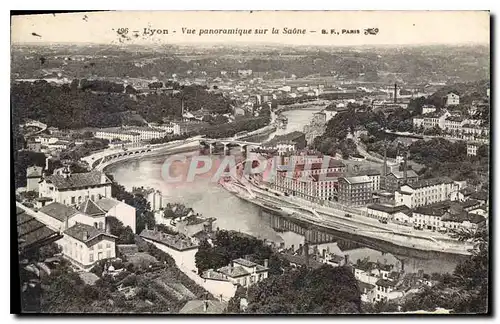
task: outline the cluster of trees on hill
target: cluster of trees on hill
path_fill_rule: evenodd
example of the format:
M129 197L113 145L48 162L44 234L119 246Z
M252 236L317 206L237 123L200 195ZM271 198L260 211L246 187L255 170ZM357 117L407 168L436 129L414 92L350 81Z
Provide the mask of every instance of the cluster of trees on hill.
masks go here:
M151 229L153 229L156 223L150 204L147 200L144 192L140 190L136 190L132 193L127 191L124 186L117 183L114 179L112 175L107 174L108 178L112 181L111 194L114 198L136 208L136 232L139 233L147 226Z
M156 144L167 143L172 141L181 140L188 138L191 135L187 134L184 134L180 135L168 135L164 136L166 137L153 139L149 142L152 144Z
M457 234L457 238L463 240L470 240L476 244L472 254L463 261L459 263L451 274L447 273L443 274L435 273L430 275L430 279L438 283L431 287L425 287L415 294L409 296L399 304L392 301L379 303L374 305L364 305L363 313L372 313L400 311L406 312L423 310L426 311L434 311L438 308L450 309L453 314L484 314L489 311L488 302L490 297L488 288L491 283L489 280L489 255L488 251L489 241L488 229L484 227L475 232L463 232Z
M31 311L47 313L176 313L183 307L187 300L181 299L161 282L162 277L167 277L169 281L181 284L194 294L195 298L214 299L209 293L199 286L178 269L172 257L136 235L132 240L138 247L140 252L145 252L156 258L158 262L152 267L145 266L141 263L128 261L126 255L120 255L121 260L115 260L111 262L105 260L97 262L91 271L100 277L94 285L86 284L77 272L72 269L68 261L62 259L59 265L52 269L50 275L43 273L38 293L26 296L36 300L23 303L23 311L29 306ZM117 269L124 269L118 275L114 276L104 273L105 267L111 264ZM120 287L127 287L134 288L136 293L128 297L117 289ZM45 257L53 256L57 251L53 249L51 254L44 253ZM39 261L45 260L40 256Z
M195 256L195 261L199 274L209 269L216 269L228 265L231 260L247 257L252 261L262 265L264 264L264 260L268 259L269 275L279 275L283 273L282 267L288 267L289 263L282 259L276 254L272 250L269 246L265 245L263 241L256 238L233 231L218 230L213 241L213 247L205 240L201 243Z
M91 81L83 80L75 80L71 85L65 84L61 86L52 85L43 80L31 83L27 82L13 83L11 91L11 98L14 122L19 123L26 119L33 119L63 129L70 129L88 127L105 127L120 126L123 122L122 117L130 112L137 112L149 122L161 121L163 117L181 117L181 103L184 99L185 108L193 112L202 108L209 111L222 114L231 112L231 101L220 94L208 92L206 88L198 85L182 86L180 92L172 95L154 93L146 95L137 94L135 99L123 92L123 85L105 81L95 80Z
M425 165L426 167L420 171L422 178L429 178L443 176L448 176L454 180L466 180L471 184L475 185L484 180L489 171L489 147L486 145L479 146L476 157L467 157L467 146L465 142L457 142L453 143L441 138L437 138L429 141L420 140L415 142L410 145L409 150L410 154L409 158L417 162Z
M332 267L328 265L313 270L302 267L296 270L291 270L279 276L272 276L248 288L248 308L243 312L249 314L303 314L307 313L326 314L352 314L361 312L361 304L360 291L352 271L347 267ZM228 312L241 313L238 301L245 295L241 294L230 300Z
M200 129L199 133L205 135L210 138L222 138L234 136L236 134L243 131L253 131L269 125L269 117L252 117L238 120L231 123L210 126Z

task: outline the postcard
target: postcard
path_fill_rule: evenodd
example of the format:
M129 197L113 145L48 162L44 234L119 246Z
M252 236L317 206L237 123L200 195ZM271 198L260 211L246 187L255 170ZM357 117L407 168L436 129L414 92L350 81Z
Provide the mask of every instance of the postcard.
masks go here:
M488 11L110 11L13 15L11 21L11 97L14 191L12 226L17 226L12 247L20 262L12 265L12 314L215 314L226 315L279 314L286 315L309 314L340 315L491 314L489 303L490 127L490 15Z

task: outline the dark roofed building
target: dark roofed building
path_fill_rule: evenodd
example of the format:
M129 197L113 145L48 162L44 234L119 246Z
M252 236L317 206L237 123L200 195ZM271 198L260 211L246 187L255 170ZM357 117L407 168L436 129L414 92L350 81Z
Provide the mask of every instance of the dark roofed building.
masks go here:
M64 234L68 235L81 242L86 243L102 235L107 236L111 238L117 238L110 234L109 234L102 230L96 228L96 227L85 224L80 223L76 223L76 224L69 228L64 231Z
M232 261L227 265L216 270L211 269L204 272L202 276L205 280L228 281L235 285L239 285L243 287L248 287L263 280L268 277L268 260L266 259L263 266L252 261L240 258Z
M227 307L227 305L225 302L214 300L191 300L186 303L179 312L181 314L223 314Z
M61 222L67 221L65 220L79 212L78 211L75 207L67 206L57 202L54 202L50 204L45 206L38 211L42 213L43 213Z
M106 211L104 210L100 207L93 201L89 199L87 199L87 200L80 205L79 205L77 209L81 212L93 217L103 216L106 215Z
M370 177L366 176L344 177L339 178L338 195L338 199L341 204L349 205L360 206L368 204L372 202L372 181Z
M478 201L483 204L487 204L488 202L489 197L489 193L485 191L479 191L472 193L469 197L470 199L474 199Z
M396 283L394 281L386 279L379 279L378 281L377 279L376 286L377 286L389 288L395 287Z
M67 176L60 174L56 174L45 177L45 181L52 183L57 190L66 190L96 186L99 186L107 184L111 184L111 181L107 178L103 172L95 171L83 173L72 173Z
M461 206L467 211L473 210L474 209L480 206L482 206L481 205L480 201L473 199L469 199L465 201L460 203Z
M453 182L453 180L447 177L437 177L439 178L424 179L416 182L412 184L407 184L413 189L418 189L426 187L428 187L445 183L446 184L454 183Z
M319 268L324 264L310 257L308 261L307 261L305 256L303 255L294 255L287 253L281 255L293 266L299 267L301 266L305 266L308 262L308 267L314 269L315 269Z
M71 173L66 167L61 170L57 170L55 174L47 176L40 181L39 186L39 190L40 196L52 198L56 202L73 206L79 205L87 199L96 200L102 197L111 197L111 180L102 172L98 171L94 171L82 173Z
M404 173L404 171L399 171L395 170L387 174L383 187L385 190L393 192L399 189L401 185L405 184ZM415 171L411 170L407 170L407 176L406 183L409 184L413 184L417 182L418 180L418 176Z
M50 229L45 225L28 214L20 207L16 207L17 227L17 232L19 249L24 252L28 252L61 239L63 236L59 233Z

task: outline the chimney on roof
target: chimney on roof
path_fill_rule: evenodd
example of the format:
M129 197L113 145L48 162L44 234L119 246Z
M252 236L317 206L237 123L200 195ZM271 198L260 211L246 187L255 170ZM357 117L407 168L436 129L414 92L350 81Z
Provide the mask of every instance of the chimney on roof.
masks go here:
M397 83L395 83L394 86L394 103L397 103Z
M89 236L87 231L84 231L83 234L83 239L84 241L88 240Z
M48 170L49 168L49 162L51 158L49 155L47 158L46 156L45 165L45 170Z
M203 311L206 312L207 312L208 308L208 301L206 300L204 300L203 305Z
M345 262L344 265L348 265L349 263L349 255L347 254L345 254L344 258Z
M382 172L382 177L381 181L383 185L384 190L385 188L385 186L387 174L387 144L385 140L384 141L384 154Z
M108 222L106 222L105 227L105 231L107 234L111 234L110 231L110 226Z
M267 268L268 268L268 264L269 260L267 259L265 259L264 262L264 267Z

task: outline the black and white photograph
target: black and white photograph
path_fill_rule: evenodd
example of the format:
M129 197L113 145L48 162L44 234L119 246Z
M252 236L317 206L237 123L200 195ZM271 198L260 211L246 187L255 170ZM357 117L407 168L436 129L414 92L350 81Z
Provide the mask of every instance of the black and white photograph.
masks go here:
M11 14L10 77L11 157L11 314L240 315L378 315L482 315L491 314L490 213L491 181L490 114L490 11L91 11Z

